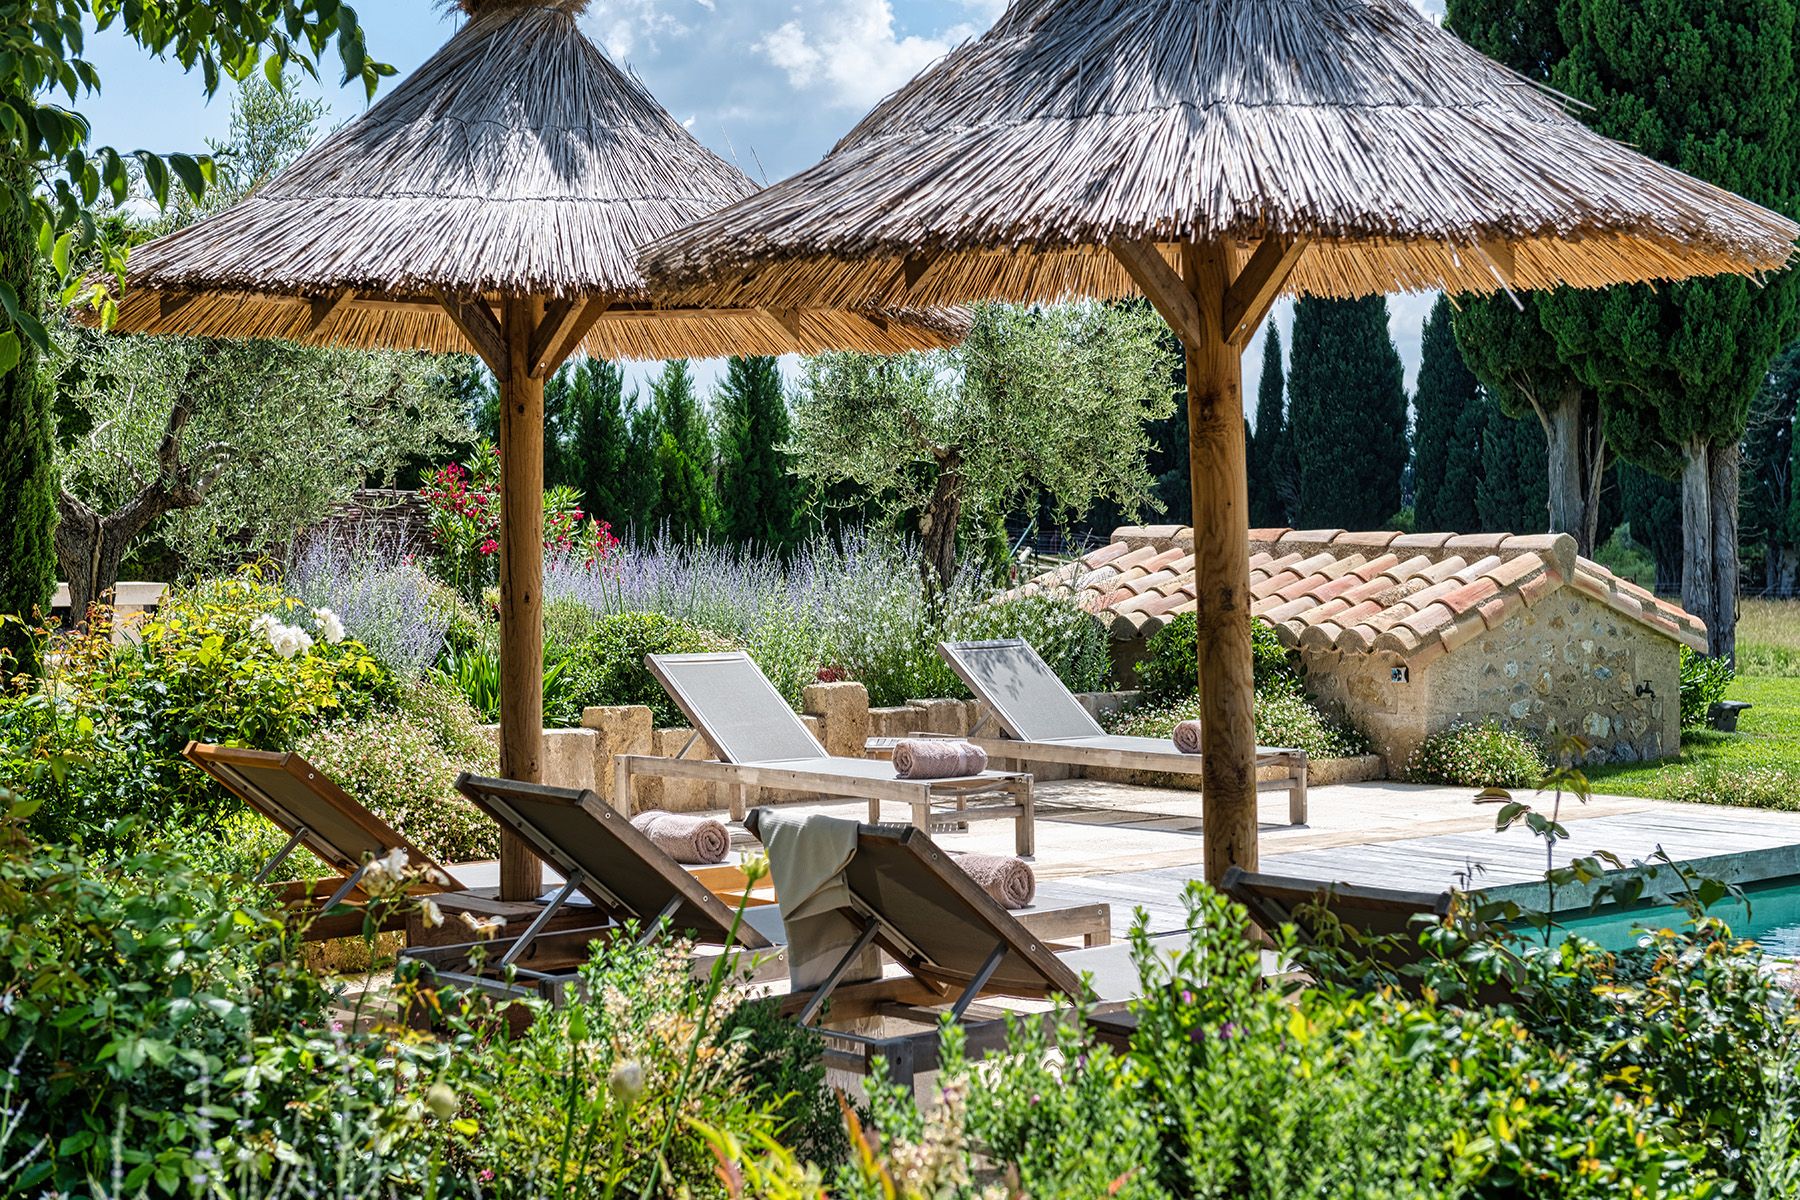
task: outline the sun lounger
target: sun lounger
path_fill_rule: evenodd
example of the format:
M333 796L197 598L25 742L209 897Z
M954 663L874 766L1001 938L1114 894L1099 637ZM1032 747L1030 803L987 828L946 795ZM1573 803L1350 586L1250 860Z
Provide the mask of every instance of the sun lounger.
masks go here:
M1202 771L1202 756L1180 753L1170 740L1107 734L1029 644L1019 639L939 644L939 651L957 675L985 705L1001 735L985 735L981 726L968 739L997 760L1198 776ZM1257 783L1258 791L1286 791L1289 796L1289 819L1295 826L1307 822L1307 759L1303 750L1259 747L1256 753L1257 768L1282 768L1284 777Z
M190 743L183 753L191 762L289 836L287 842L261 865L254 882L266 884L295 850L303 846L343 877L339 882L315 889L297 881L276 884L288 903L324 913L344 902L365 900L357 885L371 864L397 849L405 853L410 864L436 873L437 881L424 877L409 885L415 895L437 895L463 890L453 875L299 755ZM306 931L309 941L346 936L362 931L362 916L356 913L317 917Z
M580 926L549 934L533 927L518 936L488 942L408 949L402 958L428 968L439 981L513 997L527 989L554 1001L560 1000L596 941L622 935L626 922L635 922L641 937L651 935L661 921L710 950L698 961L697 970L707 969L719 952L746 951L749 969L736 971L735 978L767 981L786 974L785 935L778 903L748 907L732 938L733 911L596 794L464 774L456 785L471 801L520 838L564 879L546 909L546 919L581 897L592 917ZM999 906L960 871L949 868L961 889L975 891L986 911L997 911L1035 953L1048 954L1049 941L1082 936L1090 943L1110 941L1110 908L1102 904L1026 915L1028 926ZM910 972L919 960L897 933L879 944L908 957L898 959ZM908 991L898 979L887 990L922 1000L940 995L936 985ZM830 998L835 1021L839 1004L830 986L820 989L809 1018ZM864 827L862 834L892 834L895 827ZM854 1006L872 1003L871 997L859 994L847 1002ZM947 863L949 857L933 847L931 857ZM1072 978L1065 973L1053 981L1067 986ZM503 978L510 966L514 981ZM789 1006L804 1006L807 996Z
M730 791L731 818L742 820L752 791L790 792L867 800L870 821L879 822L884 801L908 805L913 823L922 829L981 819L1014 819L1016 853L1027 858L1036 852L1031 776L1023 773L992 771L952 779L908 780L899 778L890 761L830 756L745 653L744 652L647 656L649 667L698 732L719 754L718 760L622 755L614 757L614 803L628 811L633 774L695 780L723 785Z

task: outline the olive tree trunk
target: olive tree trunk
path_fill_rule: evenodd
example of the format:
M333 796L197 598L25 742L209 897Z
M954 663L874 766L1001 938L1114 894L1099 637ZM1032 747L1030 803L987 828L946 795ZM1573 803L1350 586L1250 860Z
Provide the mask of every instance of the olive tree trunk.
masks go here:
M959 451L951 449L939 453L939 470L933 493L919 514L919 532L922 554L921 568L928 590L939 596L947 591L953 580L957 567L956 538L966 485L962 470L962 457Z

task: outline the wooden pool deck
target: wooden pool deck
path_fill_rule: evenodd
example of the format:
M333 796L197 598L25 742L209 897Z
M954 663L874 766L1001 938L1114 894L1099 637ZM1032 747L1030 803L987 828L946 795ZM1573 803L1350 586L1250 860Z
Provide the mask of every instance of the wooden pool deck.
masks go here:
M1286 796L1271 795L1262 800L1261 867L1266 872L1318 880L1425 891L1529 882L1543 876L1543 845L1521 827L1500 835L1493 830L1498 806L1473 804L1473 789L1372 782L1311 789L1308 825L1286 825ZM1188 881L1202 877L1203 837L1198 793L1071 779L1037 786L1037 871L1039 907L1110 903L1116 933L1127 931L1137 908L1146 909L1152 930L1180 928L1184 921L1182 894ZM1558 848L1558 862L1605 849L1630 864L1662 850L1679 862L1800 843L1800 815L1598 795L1586 804L1566 799L1561 816L1572 837ZM937 836L951 850L1012 854L1011 829L989 821ZM475 887L496 883L480 865L456 868L460 878ZM800 807L862 819L865 810L859 803ZM1552 799L1521 790L1515 798L1547 807ZM889 819L904 819L904 809L895 805Z

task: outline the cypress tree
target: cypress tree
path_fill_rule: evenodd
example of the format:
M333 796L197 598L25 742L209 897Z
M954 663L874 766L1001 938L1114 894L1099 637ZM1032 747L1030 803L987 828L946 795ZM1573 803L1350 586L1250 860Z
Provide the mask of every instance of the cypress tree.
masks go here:
M624 398L624 370L604 359L586 358L563 369L570 374L565 416L566 431L560 456L568 477L565 482L581 491L585 507L591 515L624 530L630 523L625 498L630 447L628 416L632 402Z
M799 479L791 470L785 448L791 437L790 415L775 357L733 358L729 362L716 404L720 443L718 484L719 526L724 536L738 543L751 543L782 551L798 539Z
M716 503L712 476L713 456L710 429L693 387L693 381L687 360L670 360L652 387L652 402L660 432L654 455L660 480L660 498L652 514L654 523L678 540L689 541L708 537L716 525Z
M1683 604L1708 624L1711 654L1727 658L1734 652L1739 580L1739 499L1741 447L1751 404L1773 357L1793 337L1800 314L1796 274L1789 270L1755 281L1737 277L1695 280L1668 287L1619 287L1596 293L1559 292L1545 301L1545 323L1557 339L1559 353L1601 397L1608 439L1621 454L1661 474L1681 473L1684 548ZM1559 10L1567 54L1551 73L1555 86L1594 107L1583 116L1596 129L1671 165L1788 214L1800 214L1800 5L1793 0L1663 0L1652 6L1629 0L1583 0Z
M658 514L662 505L662 468L659 454L663 432L655 404L638 404L634 401L627 414L627 454L615 493L619 516L611 519L622 537L626 530L637 539L649 539L658 533Z
M1249 517L1252 528L1282 527L1288 524L1287 506L1283 498L1283 487L1290 483L1292 464L1289 449L1281 341L1278 328L1271 322L1267 328L1255 426L1249 441Z
M1434 532L1468 532L1480 526L1475 493L1481 474L1481 435L1486 423L1477 380L1465 364L1453 336L1453 311L1447 298L1440 296L1424 326L1421 363L1414 403L1413 478L1416 529Z
M1510 417L1501 403L1489 397L1480 402L1485 426L1481 439L1481 478L1476 488L1477 528L1484 532L1532 534L1546 532L1549 518L1547 475L1545 468L1546 444L1536 417Z
M1790 594L1800 580L1800 522L1795 521L1794 457L1796 420L1800 413L1800 343L1791 344L1773 363L1753 405L1744 443L1742 470L1742 540L1747 559L1746 572L1754 586L1776 595Z
M1387 300L1379 296L1347 301L1303 298L1297 302L1288 382L1289 424L1298 480L1298 505L1294 523L1309 528L1382 529L1401 508L1401 482L1407 459L1407 405L1401 361L1389 334Z
M1655 591L1672 596L1681 590L1682 570L1681 490L1678 484L1629 462L1621 462L1617 471L1623 519L1628 525L1632 541L1650 553L1656 568Z
M55 533L56 515L53 473L52 396L35 345L15 329L8 334L17 349L16 361L0 377L0 495L6 503L5 519L0 521L0 613L30 618L37 609L48 615L56 579ZM11 285L24 311L36 314L40 304L39 265L33 212L8 199L25 194L34 182L24 160L9 158L3 168L7 176L0 194L0 278ZM16 629L0 630L0 646L22 655L17 666L32 671L37 665L22 658L29 645Z

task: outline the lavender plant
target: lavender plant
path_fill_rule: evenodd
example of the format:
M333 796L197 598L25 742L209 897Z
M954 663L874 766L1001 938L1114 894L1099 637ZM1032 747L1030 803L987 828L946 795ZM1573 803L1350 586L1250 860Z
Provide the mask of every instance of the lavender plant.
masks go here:
M443 650L447 630L455 614L455 599L414 563L401 538L390 533L374 532L343 539L324 536L311 538L296 550L286 568L288 590L311 605L332 608L351 635L363 643L397 678L410 681L422 678Z

